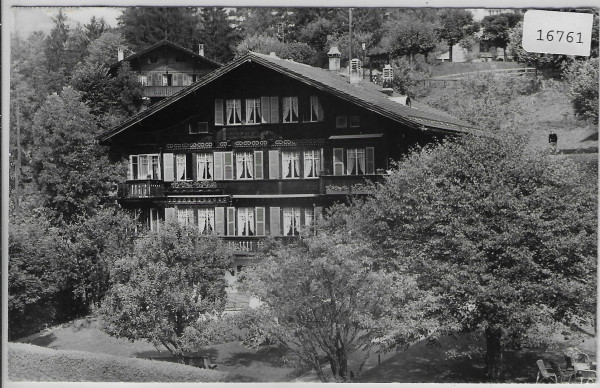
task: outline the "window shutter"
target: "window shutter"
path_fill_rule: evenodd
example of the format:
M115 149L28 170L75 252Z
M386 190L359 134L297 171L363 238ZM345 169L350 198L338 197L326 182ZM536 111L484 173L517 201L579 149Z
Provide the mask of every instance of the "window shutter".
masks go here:
M325 165L324 160L325 162L324 154L324 150L322 147L320 150L320 161L319 159L320 165L320 170L318 175L320 175L325 172Z
M280 177L280 170L279 151L277 150L270 150L269 153L269 179L279 179Z
M217 235L225 235L225 208L223 207L216 207L215 210L215 231Z
M344 168L343 157L343 149L341 148L334 148L333 151L333 174L336 175L343 175Z
M129 157L129 162L127 176L127 180L133 180L134 175L133 168L133 161L135 157L137 163L137 156L131 155Z
M223 100L221 99L215 99L215 125L222 125L224 124L223 119Z
M279 101L277 96L272 96L274 97L270 97L270 123L279 123Z
M228 207L227 210L227 235L230 236L235 236L235 208L233 207Z
M164 153L163 155L164 177L164 181L173 181L174 179L174 154L172 153Z
M255 210L255 219L256 225L255 232L256 230L256 235L260 236L264 236L265 234L265 208L263 207L256 207Z
M233 166L233 152L229 151L231 152L224 152L223 155L223 171L224 179L227 180L232 180L234 179Z
M269 212L270 210L270 221L269 225L270 229L270 234L273 236L280 236L281 234L281 223L280 218L281 216L280 211L280 207L270 207Z
M222 152L214 152L213 156L214 158L213 163L214 161L213 172L213 179L216 180L223 180L224 176L223 161L224 153Z
M261 113L262 123L269 123L271 122L270 117L270 98L268 97L261 97Z
M255 169L254 174L254 178L257 179L264 179L263 168L263 151L255 151L254 154L254 167Z
M177 218L176 215L176 209L171 207L172 208L165 208L165 221L166 223L175 222Z
M374 148L375 147L366 147L366 174L374 174L375 172Z
M191 179L195 181L196 180L198 180L197 158L197 154L193 152L192 157L192 174Z

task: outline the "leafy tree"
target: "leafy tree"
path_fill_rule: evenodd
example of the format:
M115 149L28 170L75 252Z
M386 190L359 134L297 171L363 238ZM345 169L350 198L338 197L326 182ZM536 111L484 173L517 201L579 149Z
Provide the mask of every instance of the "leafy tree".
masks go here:
M385 26L386 34L389 38L385 47L380 48L385 52L392 53L393 56L408 56L411 61L416 54L428 55L436 48L437 42L437 37L434 25L406 16L404 18L386 22Z
M33 126L33 145L31 149L32 171L33 177L42 197L42 205L54 212L55 221L63 220L70 223L80 216L93 214L100 206L112 206L115 193L113 191L118 178L124 175L123 166L113 164L109 161L103 148L97 144L94 138L99 132L95 117L91 114L88 108L81 100L81 94L70 88L65 88L60 95L50 95L35 115Z
M598 57L583 61L573 61L570 66L565 69L563 75L568 81L570 85L570 90L569 94L575 115L584 120L588 120L596 124L598 124L599 64Z
M182 227L175 223L162 225L159 232L148 232L136 241L132 254L125 254L116 262L111 274L112 287L106 297L101 310L106 324L104 330L110 335L131 340L146 339L157 345L161 344L176 356L180 357L190 350L188 343L194 343L198 325L202 325L201 321L212 315L223 311L226 297L225 288L225 272L231 267L231 256L222 241L216 236L203 236L194 228Z
M468 10L452 8L441 9L439 16L438 36L442 39L445 40L449 48L449 61L452 62L452 48L462 40L476 33L479 29L479 24L473 20L473 16Z
M317 65L317 53L305 43L285 43L274 37L265 35L257 35L244 38L238 45L236 50L238 55L241 55L249 51L252 51L264 54L269 54L273 51L279 58L290 58L297 62L313 65Z
M195 51L198 43L203 43L198 36L198 29L200 26L200 19L198 15L197 8L187 7L132 7L126 9L118 19L119 28L129 48L136 52L141 50L159 41L166 39L181 46Z
M123 256L131 253L133 247L135 224L130 216L120 209L101 209L89 218L79 219L73 224L63 229L64 238L68 243L67 249L69 260L69 268L68 285L72 291L73 297L82 308L88 311L93 306L99 306L110 285L110 274L115 262Z
M116 75L112 77L108 72L108 68L102 65L96 63L94 64L85 64L78 67L72 78L72 84L74 88L82 93L82 100L88 105L91 113L97 116L110 116L123 119L138 112L144 102L143 97L143 87L139 82L136 73L131 70L128 63L123 63L120 65Z
M377 187L372 198L361 212L361 225L370 225L372 239L386 251L393 265L408 265L417 275L419 288L439 296L440 304L429 313L439 318L439 327L430 333L434 337L449 333L482 333L486 341L486 374L490 379L499 380L502 375L502 351L532 344L532 340L541 341L539 331L557 324L594 325L596 316L597 180L570 159L556 157L545 152L533 152L527 148L525 138L514 132L492 137L466 137L412 153L393 170L385 184Z
M52 18L54 25L46 41L46 46L44 52L47 62L47 67L49 71L56 73L62 71L66 71L67 61L66 46L69 35L69 26L66 24L67 18L60 8L57 16Z
M393 85L396 90L403 95L409 96L413 98L422 96L427 93L419 87L419 81L430 78L431 74L431 70L422 62L414 61L410 62L401 58L394 63L394 76Z
M222 63L226 63L233 59L235 47L239 39L233 28L230 26L228 16L224 8L210 7L202 8L201 15L202 27L200 31L200 35L202 42L206 43L205 48L205 52L206 56Z
M510 32L522 19L522 15L513 13L503 13L495 15L489 15L483 18L482 25L483 32L481 40L495 47L503 48L504 52L504 60L506 60L506 48L510 41Z
M88 49L88 54L85 58L85 63L90 64L99 64L107 66L114 64L118 61L118 52L119 48L125 48L125 41L121 34L115 31L108 31L103 33L89 44Z
M376 268L373 264L378 250L376 246L349 234L349 230L322 229L314 236L304 237L298 245L278 247L264 260L247 268L242 281L243 287L260 299L261 305L238 318L249 334L245 342L258 346L275 343L286 349L298 364L312 368L323 382L327 382L332 374L334 381L348 381L351 375L348 366L349 355L358 350L367 352L362 364L373 347L384 348L394 341L407 343L419 336L418 328L424 322L418 310L409 308L417 297L416 285L410 276L395 274ZM324 369L327 363L330 367L331 375Z
M9 258L8 263L8 316L9 338L13 339L37 331L61 318L61 306L57 304L58 296L66 287L65 283L68 276L68 268L65 264L66 243L60 235L59 229L52 227L46 218L41 214L22 211L17 212L11 211L10 216L10 235L8 249Z
M560 69L569 64L572 60L569 56L556 54L549 54L528 52L523 49L522 44L522 22L509 32L509 46L514 57L517 62L526 63L538 69L543 70L553 76L558 76L560 73Z

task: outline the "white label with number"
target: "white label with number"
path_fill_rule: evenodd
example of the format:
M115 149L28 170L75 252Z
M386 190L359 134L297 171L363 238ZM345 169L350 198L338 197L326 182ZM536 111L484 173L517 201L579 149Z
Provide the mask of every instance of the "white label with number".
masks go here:
M523 25L523 34L522 45L524 50L530 52L538 53L561 54L583 56L590 56L593 15L586 13L566 12L531 10L527 10L524 16Z

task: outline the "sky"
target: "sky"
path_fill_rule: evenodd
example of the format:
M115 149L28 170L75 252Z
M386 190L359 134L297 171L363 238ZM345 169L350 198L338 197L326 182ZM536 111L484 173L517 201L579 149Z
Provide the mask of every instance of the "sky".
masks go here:
M53 25L52 18L58 14L59 7L13 7L11 10L11 33L17 33L24 38L34 31L42 31L48 34ZM116 27L117 23L117 18L122 12L123 8L115 7L63 7L63 12L67 15L67 20L70 26L75 27L78 23L82 25L88 23L93 16L97 18L102 17L111 26Z

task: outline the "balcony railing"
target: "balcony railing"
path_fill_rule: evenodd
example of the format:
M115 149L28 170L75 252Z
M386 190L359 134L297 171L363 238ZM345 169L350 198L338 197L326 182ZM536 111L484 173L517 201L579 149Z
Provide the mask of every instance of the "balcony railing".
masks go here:
M264 242L262 241L265 237L243 236L227 236L223 237L229 248L236 252L246 253L256 252L260 250L263 246Z
M378 173L380 174L364 175L320 175L320 194L340 194L344 195L355 194L357 195L370 193L371 189L371 183L380 183L384 181L385 173Z
M172 95L186 87L184 86L145 86L143 92L144 97L168 97Z
M117 194L118 198L149 198L164 197L164 189L162 181L154 180L143 180L141 181L131 181L118 184L118 189Z

